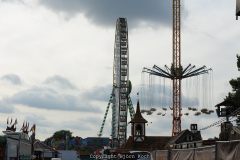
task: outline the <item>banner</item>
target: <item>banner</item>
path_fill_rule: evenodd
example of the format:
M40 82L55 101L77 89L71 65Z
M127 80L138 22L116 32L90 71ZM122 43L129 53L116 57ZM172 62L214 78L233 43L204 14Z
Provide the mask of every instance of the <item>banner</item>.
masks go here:
M215 158L215 145L213 146L201 148L196 148L195 151L195 156L194 160L206 160L204 159L209 160L214 160Z
M171 152L171 159L174 160L193 160L194 158L194 149L173 149Z
M234 159L238 160L238 159L240 160L240 141L229 141L231 142L227 141L228 142L219 141L221 142L216 142L217 148L217 155L216 159L231 160L236 160Z
M69 139L68 148L70 150L74 150L78 152L78 154L83 155L87 155L94 154L94 152L98 149L102 149L102 146L104 146L108 145L109 141L109 138L97 138L99 137L93 138L89 138L83 139L80 137L76 137L70 140ZM53 138L51 141L51 147L57 150L66 150L66 140L64 139L57 139Z
M155 150L151 152L151 160L168 160L168 152L169 154L168 150Z
M87 138L87 146L97 147L98 146L104 146L108 145L109 141L109 138Z

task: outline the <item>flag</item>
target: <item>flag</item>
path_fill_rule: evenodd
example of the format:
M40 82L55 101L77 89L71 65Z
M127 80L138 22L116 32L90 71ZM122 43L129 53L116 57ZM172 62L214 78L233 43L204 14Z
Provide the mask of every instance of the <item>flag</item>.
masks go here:
M32 126L29 132L33 131L33 126Z
M9 118L8 116L7 123L8 125L9 123Z
M20 130L21 132L24 128L24 127L23 125L22 128Z
M27 130L27 126L24 126L23 129L23 131L26 131Z
M17 120L16 118L14 125L18 124L17 123Z
M34 127L35 123L31 128L30 132L33 131L34 131Z
M11 119L10 126L12 123L12 117Z
M27 125L27 120L26 123L25 128Z
M28 123L27 130L29 127L29 121Z

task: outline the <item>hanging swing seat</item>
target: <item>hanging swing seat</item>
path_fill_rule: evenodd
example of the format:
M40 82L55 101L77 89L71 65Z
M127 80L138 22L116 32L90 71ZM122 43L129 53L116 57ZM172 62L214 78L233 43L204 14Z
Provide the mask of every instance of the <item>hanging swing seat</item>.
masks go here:
M183 114L180 114L181 117Z
M173 116L173 113L171 113L171 116Z
M197 111L197 108L192 108L192 111Z
M206 108L204 108L200 111L203 113L209 112L208 111L208 109Z
M167 115L165 114L167 113L163 114L161 115L163 116Z
M169 107L171 111L172 109L173 111L173 107Z
M209 112L206 112L204 113L208 115L212 114L208 111Z
M141 113L145 113L146 111L147 110L143 109L142 108Z
M160 112L158 113L157 114L157 115L161 115L163 113Z
M188 107L188 110L192 110L192 108L190 107Z
M148 114L146 115L152 115L152 112L150 111L146 113Z
M150 108L150 111L156 111L156 108Z
M162 108L165 112L167 109L168 108L163 108L162 106Z
M199 116L201 113L202 112L197 112L193 115L195 116Z
M187 116L190 114L188 113L183 114Z
M214 110L209 110L209 113L214 113Z

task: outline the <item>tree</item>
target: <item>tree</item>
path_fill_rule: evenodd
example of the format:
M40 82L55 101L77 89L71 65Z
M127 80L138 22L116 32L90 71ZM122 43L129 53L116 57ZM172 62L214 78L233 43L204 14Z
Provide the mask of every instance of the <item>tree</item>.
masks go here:
M39 139L35 139L35 141L39 141L40 143L40 140Z
M72 137L72 133L74 133L69 131L70 130L59 130L61 131L57 131L53 134L54 135L50 137L45 139L45 142L50 142L53 138L58 139L66 139L66 135L68 134L69 135L69 139L73 138Z
M233 102L237 104L240 104L240 77L235 78L237 79L231 79L229 82L232 87L232 92L229 92L227 97L226 95L225 101L226 100L231 100ZM237 56L237 63L238 71L240 71L240 57L238 54ZM237 125L240 126L240 116L238 116L236 120Z

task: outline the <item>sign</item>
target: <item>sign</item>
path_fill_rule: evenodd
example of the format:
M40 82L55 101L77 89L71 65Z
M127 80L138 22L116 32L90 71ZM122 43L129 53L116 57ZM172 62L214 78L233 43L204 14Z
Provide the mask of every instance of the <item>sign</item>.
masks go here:
M109 141L109 138L87 138L87 146L96 146L94 147L100 146L104 146L108 145Z

